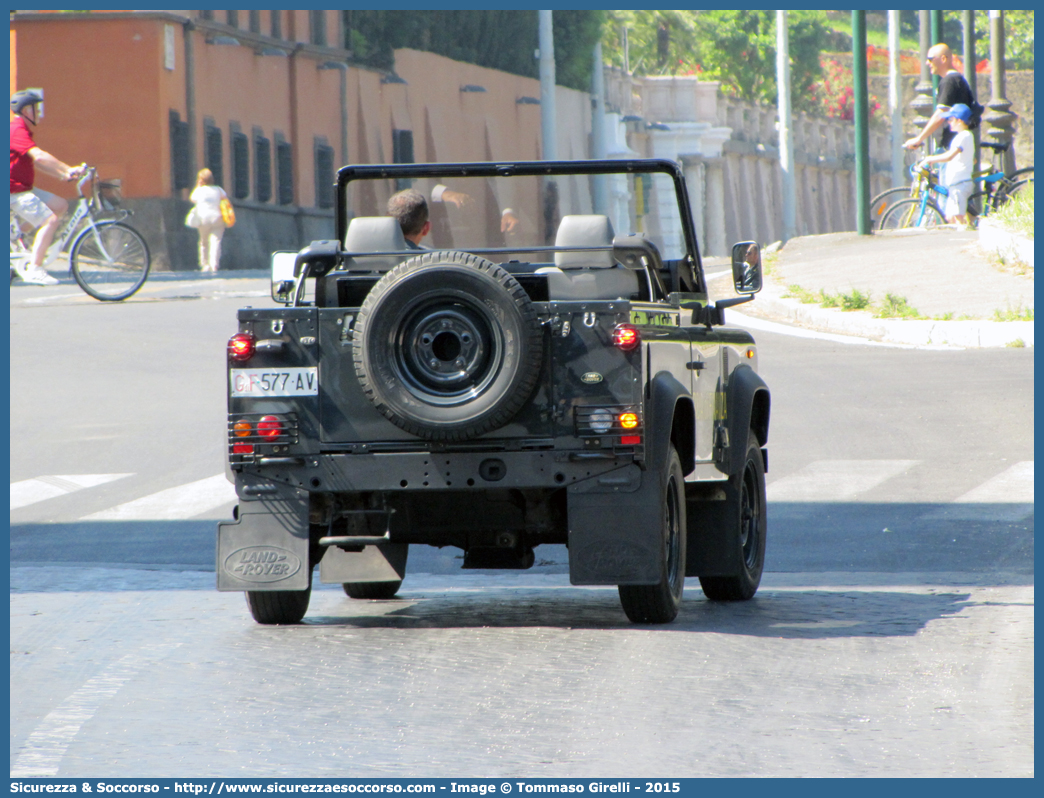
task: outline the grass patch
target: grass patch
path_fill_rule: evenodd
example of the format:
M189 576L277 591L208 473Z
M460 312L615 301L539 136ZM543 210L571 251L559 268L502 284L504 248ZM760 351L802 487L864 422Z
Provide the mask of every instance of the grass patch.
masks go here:
M840 294L839 298L842 310L847 311L866 309L870 305L871 297L869 291L865 294L857 289L853 289L849 294Z
M924 318L917 309L909 305L908 301L905 297L890 293L887 293L885 298L875 309L874 314L876 318L920 319Z
M789 284L783 298L794 298L805 304L817 304L826 308L839 308L844 311L859 310L869 308L871 301L870 292L865 293L855 288L847 294L843 293L831 294L822 289L817 292L805 289L795 284Z
M991 217L1008 231L1025 237L1032 240L1034 236L1034 184L1030 182L1005 204Z
M1025 340L1018 338L1005 344L1005 347L1012 348L1026 348Z
M768 277L774 277L780 260L780 251L778 250L771 253L765 254L763 249L762 265L763 269L763 274Z
M809 291L795 284L787 285L787 292L782 296L785 298L794 298L805 304L816 304L820 301L818 296L815 292Z
M1003 311L998 309L993 312L993 319L996 321L1034 321L1034 312L1033 308L1023 309L1020 305L1014 309L1009 308Z

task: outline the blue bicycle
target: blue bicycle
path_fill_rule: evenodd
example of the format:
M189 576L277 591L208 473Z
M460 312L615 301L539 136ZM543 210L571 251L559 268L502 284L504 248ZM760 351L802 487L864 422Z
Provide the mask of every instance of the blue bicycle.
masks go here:
M932 228L945 223L945 218L939 206L948 192L945 186L940 185L938 175L929 169L913 165L911 169L912 182L910 186L886 191L874 198L870 204L874 217L880 219L876 229ZM1034 180L1034 167L1026 167L1007 175L1002 171L974 174L972 179L983 188L970 196L967 210L973 227L979 219L995 211ZM984 141L980 144L997 152L1005 152L1010 145ZM904 197L897 201L887 201L900 194Z

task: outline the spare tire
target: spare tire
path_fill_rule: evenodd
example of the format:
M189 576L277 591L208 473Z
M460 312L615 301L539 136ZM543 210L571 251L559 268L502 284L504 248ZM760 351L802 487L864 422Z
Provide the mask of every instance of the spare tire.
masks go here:
M490 261L464 252L444 251L424 254L406 261L383 276L370 291L358 313L353 330L354 367L366 396L385 417L401 428L426 440L452 441L472 438L501 427L513 418L529 398L540 373L542 354L542 332L535 308L522 287L508 272Z

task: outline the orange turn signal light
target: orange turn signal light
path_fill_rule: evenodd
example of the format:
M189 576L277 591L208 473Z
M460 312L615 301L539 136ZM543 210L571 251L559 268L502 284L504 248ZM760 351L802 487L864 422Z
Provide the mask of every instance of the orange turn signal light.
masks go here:
M633 429L637 427L639 423L637 414L632 412L626 412L619 415L619 422L622 428L627 429Z
M245 437L250 435L252 431L252 426L250 422L246 420L238 420L233 426L233 432L236 437Z

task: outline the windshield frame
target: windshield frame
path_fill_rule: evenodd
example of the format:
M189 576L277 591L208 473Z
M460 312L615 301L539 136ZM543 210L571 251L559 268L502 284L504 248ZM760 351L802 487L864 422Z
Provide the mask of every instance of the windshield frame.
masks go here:
M347 165L337 171L337 212L336 227L338 240L344 242L348 223L344 200L348 183L358 180L407 178L498 177L562 175L636 174L664 173L670 176L674 185L687 256L700 291L705 289L702 265L692 220L691 208L682 170L676 162L665 159L608 159L604 160L481 162L457 163L430 163Z

